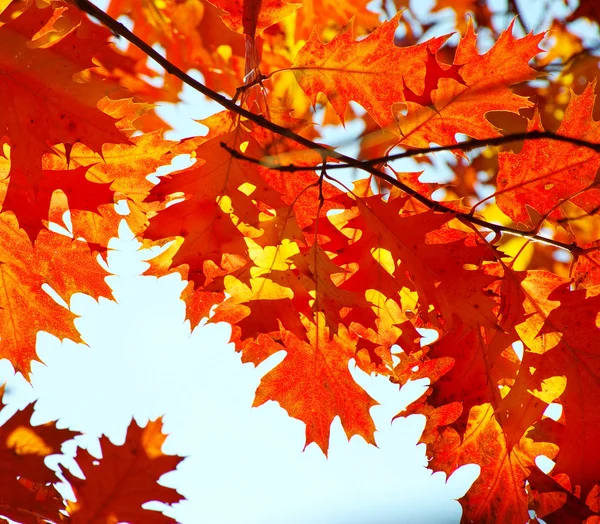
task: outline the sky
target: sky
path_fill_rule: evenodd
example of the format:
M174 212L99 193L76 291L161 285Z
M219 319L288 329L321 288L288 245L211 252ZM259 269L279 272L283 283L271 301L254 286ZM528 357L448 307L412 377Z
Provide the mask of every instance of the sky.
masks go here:
M191 332L180 295L185 284L177 273L159 278L142 275L154 253L142 249L123 220L118 236L109 245L107 282L113 290L113 300L76 294L68 307L80 317L74 322L87 345L58 339L44 332L38 335L37 350L41 363L33 362L30 386L5 359L0 362L0 381L7 381L6 408L0 420L38 398L33 424L57 419L58 425L86 434L65 445L63 463L71 467L76 443L100 458L98 436L105 434L116 444L121 444L133 416L140 425L163 415L164 432L169 434L162 451L187 457L174 472L164 476L162 482L177 489L188 500L165 511L180 523L349 523L427 522L446 523L459 522L461 514L459 499L479 474L477 465L461 468L450 477L426 469L425 445L417 445L425 420L417 415L390 422L410 401L419 397L426 387L425 381L413 382L401 390L382 377L368 376L351 363L349 368L357 382L381 404L370 410L377 427L376 447L355 436L348 442L338 418L333 423L328 459L314 443L304 449L304 423L290 418L277 403L270 402L258 408L250 407L261 377L285 358L282 351L257 367L243 363L229 341L230 327L224 323L201 325ZM219 108L200 99L191 89L185 89L180 106L164 108L162 115L178 129L168 138L206 132L194 121ZM185 165L186 158L179 158L178 166ZM47 462L57 464L54 456ZM56 226L55 231L69 232Z
M104 432L116 445L122 443L132 415L140 425L163 414L164 430L169 435L162 451L187 457L174 473L163 476L164 484L176 487L189 500L166 512L181 523L285 523L438 522L459 522L461 513L458 499L477 475L477 466L461 468L447 482L444 474L427 471L424 445L416 446L425 421L420 415L389 422L410 400L420 396L425 385L415 383L401 390L381 377L369 376L350 365L355 378L381 405L371 409L377 428L376 439L378 447L367 445L360 436L347 441L338 419L333 422L328 460L314 443L304 449L304 424L290 418L274 401L252 409L253 395L261 377L284 357L278 353L258 367L243 363L228 341L229 328L226 324L201 325L191 333L179 295L184 285L178 274L158 278L141 275L149 253L139 249L140 245L123 222L118 239L112 240L107 260L113 276L107 277L116 301L96 300L81 294L73 297L70 308L79 316L75 324L88 346L42 333L38 337L38 354L43 363L33 363L32 388L19 376L14 376L7 360L0 362L0 380L8 380L7 411L13 411L38 397L33 423L58 420L58 425L87 434L74 440L99 456L97 437ZM72 456L75 443L68 444L66 452Z
M478 475L479 467L472 465L460 468L450 477L428 471L424 445L417 445L425 420L417 415L389 422L412 400L418 398L427 386L424 381L412 382L400 390L383 377L369 376L349 363L354 379L381 404L370 410L376 424L376 446L367 445L361 437L346 438L338 418L333 422L328 459L314 443L304 449L304 424L291 418L274 401L252 409L253 396L261 378L286 356L282 351L255 368L252 364L243 364L229 341L230 328L225 324L201 325L191 332L180 295L185 284L177 273L159 278L142 275L153 252L144 251L123 222L118 237L109 244L107 281L113 291L113 300L96 300L81 294L75 295L68 306L80 317L74 322L87 346L40 333L36 345L41 363L34 363L30 386L6 360L0 361L0 381L7 381L6 410L0 414L0 421L37 398L34 424L57 419L58 425L86 434L65 445L63 462L71 466L76 443L100 457L98 438L103 433L120 445L133 416L139 425L163 415L164 431L169 434L162 451L187 457L173 473L163 476L162 483L175 487L188 500L164 511L182 524L213 523L382 523L459 523L462 511L456 499L462 496ZM195 121L220 109L185 87L180 104L161 107L158 112L175 128L166 138L180 138L207 131ZM338 130L324 129L327 137L344 142L361 131L349 125L345 135ZM352 154L352 144L344 152Z

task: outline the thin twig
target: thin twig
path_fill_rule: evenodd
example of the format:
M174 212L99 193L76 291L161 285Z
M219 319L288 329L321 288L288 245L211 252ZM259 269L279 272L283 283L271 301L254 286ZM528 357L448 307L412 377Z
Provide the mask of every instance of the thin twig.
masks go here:
M427 206L434 211L445 212L452 214L464 223L475 224L487 229L491 230L498 234L503 233L533 240L566 250L576 255L582 254L586 251L574 242L569 244L538 235L536 229L525 231L510 227L488 222L471 214L456 211L441 205L437 202L426 199L430 204L439 204L440 209L432 205ZM249 157L237 150L230 147L222 141L219 145L223 148L234 158L258 165L262 165L260 159ZM296 169L296 171L309 171L317 169L329 169L333 165L327 164L322 164L319 166L306 166L301 169ZM399 185L405 185L385 174L386 180L389 178L391 183L400 189ZM410 196L414 196L414 190L411 190ZM422 198L426 198L421 195L417 193Z
M522 28L525 34L528 34L530 31L528 27L526 25L524 19L517 3L516 0L508 0L509 11L512 11L517 17L518 21Z
M137 47L164 68L166 72L175 76L194 89L218 103L223 107L270 131L293 141L322 155L324 159L331 158L346 164L346 167L355 167L381 179L404 192L433 211L450 214L461 220L491 230L533 239L578 254L583 250L575 244L567 244L539 236L533 232L524 231L488 222L470 214L458 212L422 195L412 188L372 166L378 159L371 160L364 162L322 146L298 134L238 105L232 100L218 93L191 77L157 52L123 25L87 0L70 0L83 11L94 17L113 32L121 36ZM408 151L392 157L399 158L461 148L454 145ZM479 140L469 141L468 149L485 145L507 142L518 138L497 137L491 141ZM543 138L552 138L566 141L591 148L600 147L598 144L589 144L584 141L562 137L544 135ZM523 137L536 136L534 132L517 135ZM335 164L325 168L336 169Z
M362 166L371 166L396 160L447 151L461 151L466 152L480 147L493 146L524 140L533 140L548 139L560 142L568 143L589 149L600 153L600 144L576 138L560 135L547 131L539 131L532 131L482 139L472 139L450 145L411 149L401 153L379 157L367 160L357 161L360 165L343 163L329 164L325 167L329 170L355 168ZM269 161L267 156L260 164L271 169L286 172L293 172L307 170L302 166L279 166Z

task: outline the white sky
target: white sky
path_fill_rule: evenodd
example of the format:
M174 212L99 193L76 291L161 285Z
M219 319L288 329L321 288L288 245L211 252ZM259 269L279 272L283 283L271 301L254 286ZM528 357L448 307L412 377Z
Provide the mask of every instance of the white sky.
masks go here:
M304 424L291 418L273 401L259 408L250 407L261 376L282 359L280 353L257 368L243 363L228 342L229 328L226 324L200 326L191 333L179 295L184 285L177 274L158 278L139 275L147 267L140 259L148 257L123 222L119 239L113 239L109 256L110 270L119 275L107 277L117 302L75 295L70 308L81 317L75 322L88 346L40 333L37 352L46 365L33 363L32 389L19 376L12 378L12 366L5 360L0 363L0 380L9 379L6 400L12 410L37 397L35 423L59 419L59 427L67 427L96 437L105 432L115 443L121 443L132 416L141 424L164 413L165 431L170 434L163 451L188 456L175 472L163 478L168 485L176 487L188 500L167 512L182 523L308 523L460 522L460 504L453 499L462 496L477 474L477 466L462 468L446 483L445 474L427 471L424 446L416 446L424 421L420 415L389 422L410 399L418 396L425 384L412 384L401 391L382 377L369 376L351 366L357 381L381 404L371 410L377 426L377 449L356 436L348 443L338 419L333 422L329 460L314 443L304 451ZM97 440L78 437L93 453L97 453Z
M139 250L139 244L123 222L119 239L112 240L108 257L111 276L107 278L117 302L75 294L69 307L80 317L75 323L87 345L60 340L42 332L38 337L38 355L45 364L34 363L31 388L6 360L0 361L0 381L8 380L3 417L38 397L34 423L59 419L59 426L87 433L75 441L99 454L97 437L104 432L114 443L122 443L132 415L140 424L164 414L164 429L169 435L163 451L188 456L175 472L162 478L167 485L176 487L188 500L165 512L182 523L379 523L459 523L462 511L456 499L462 496L478 475L478 466L461 467L449 480L426 469L425 447L416 443L424 426L424 417L416 416L389 422L409 401L421 395L426 383L411 383L400 391L383 377L369 376L350 365L354 377L381 405L371 409L377 428L377 447L367 445L359 436L348 442L337 418L333 423L328 460L314 443L304 451L304 424L291 418L273 401L259 408L250 407L261 376L283 359L283 351L257 367L243 363L228 342L229 328L226 324L200 326L191 333L179 295L184 285L177 274L160 278L141 276L150 254ZM165 107L160 114L177 128L168 139L203 132L203 127L191 122L219 109L186 88L179 107ZM71 442L65 451L72 456L75 447Z

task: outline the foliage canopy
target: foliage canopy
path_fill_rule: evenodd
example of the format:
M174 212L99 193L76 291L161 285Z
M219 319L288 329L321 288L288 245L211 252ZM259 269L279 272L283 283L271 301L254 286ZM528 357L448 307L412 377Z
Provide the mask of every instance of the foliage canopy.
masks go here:
M596 521L599 512L600 436L600 336L600 127L595 102L599 59L588 41L596 26L577 34L584 18L596 24L600 18L597 2L583 1L572 13L560 2L538 18L547 32L530 32L514 1L498 13L482 1L437 2L432 11L453 15L461 38L444 33L442 18L406 10L408 1L385 2L380 14L367 9L365 0L285 2L281 0L112 0L105 13L86 0L15 0L0 3L0 231L0 355L28 377L39 330L79 342L73 314L41 288L48 285L67 304L74 293L112 297L99 262L122 220L148 246L164 246L146 273L156 275L178 272L189 282L182 295L192 327L204 319L232 324L232 340L246 362L257 364L284 348L287 358L264 377L256 393L255 406L273 400L306 425L306 444L315 443L327 454L331 421L339 416L346 433L373 443L374 425L368 410L376 403L351 377L348 361L401 385L421 377L431 380L427 392L399 416L420 413L428 419L421 441L426 444L431 469L450 474L463 464L478 463L482 473L462 501L464 522L527 522L531 511L549 523ZM87 479L63 471L79 500L66 503L53 486L58 477L42 461L74 435L51 424L32 427L30 406L0 427L0 514L21 522L165 522L171 519L140 507L148 499L174 503L182 497L155 482L181 460L163 455L160 419L140 428L133 422L123 447L102 440L104 457L99 464L84 451L76 458ZM202 121L209 133L177 141L163 139L167 126L155 112L155 103L177 101L184 82L222 105L224 110ZM323 138L324 125L360 126L355 157L346 156ZM196 162L153 183L146 177L184 153ZM543 473L534 462L540 454L556 461L551 474ZM421 328L437 331L437 341L421 346ZM442 163L450 177L426 182ZM551 403L563 410L557 421L545 415ZM161 75L147 65L149 55L168 71ZM132 33L114 20L123 15L131 18ZM130 42L115 48L113 33ZM201 72L202 83L187 75L191 69ZM163 59L152 46L164 48Z

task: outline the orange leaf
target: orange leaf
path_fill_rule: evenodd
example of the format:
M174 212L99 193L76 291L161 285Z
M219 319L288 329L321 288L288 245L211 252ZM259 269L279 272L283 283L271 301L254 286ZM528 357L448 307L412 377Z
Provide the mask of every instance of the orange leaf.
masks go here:
M600 366L595 343L600 332L598 313L600 309L600 298L597 287L586 290L571 291L567 280L545 275L546 285L537 273L524 281L523 286L529 296L528 301L532 313L529 322L518 325L517 329L529 351L536 357L536 375L538 382L559 375L566 379L566 389L560 396L564 419L562 423L547 419L536 425L535 439L557 444L560 449L555 459L557 472L567 474L573 487L578 490L582 505L597 484L597 473L600 469L600 455L598 441L600 418L582 399L595 398L600 394L599 384ZM519 375L517 382L526 379L526 375ZM581 453L582 448L586 450L585 454Z
M67 509L73 524L96 522L130 522L159 523L176 522L161 513L142 509L142 504L154 500L170 504L180 501L182 497L173 489L162 486L157 482L163 474L173 470L183 458L163 454L161 449L166 437L161 431L162 425L161 418L149 423L142 429L133 420L129 427L125 443L121 446L113 445L104 435L100 440L102 451L102 459L97 460L85 450L78 450L76 460L85 477L85 481L61 467L62 473L71 485L77 500L68 504Z
M289 415L306 423L306 445L315 442L326 455L328 449L331 423L335 417L339 416L347 436L360 435L368 442L374 444L373 435L375 428L369 413L370 408L377 404L362 388L355 383L348 369L348 360L354 357L354 348L357 337L350 331L343 329L331 338L325 325L322 316L318 316L318 326L306 319L302 320L307 332L308 342L302 340L290 331L282 330L282 339L287 355L283 362L262 378L253 406L259 406L270 400L278 401Z
M579 194L594 182L600 163L600 153L568 143L549 140L526 140L520 153L500 153L499 158L498 189L495 196L499 208L516 222L520 222L531 226L532 222L527 209L529 206L543 216L548 215L556 220L562 218L566 215L561 209L561 204L572 199L577 203L586 197ZM592 117L595 98L594 92L595 84L590 84L580 96L573 94L557 134L596 143L600 142L600 126ZM529 131L539 131L543 130L538 114L528 126ZM582 204L582 207L591 209L591 205Z
M400 14L391 20L383 23L365 39L358 41L353 40L352 21L334 37L328 44L324 45L314 30L307 42L297 54L292 69L300 86L315 105L317 95L321 92L325 94L342 121L348 103L353 100L361 104L381 127L393 124L394 118L392 104L405 101L405 90L421 95L427 95L426 88L434 89L439 79L444 76L460 79L452 68L440 66L434 56L447 37L439 37L415 46L400 48L394 44L394 37ZM438 77L426 84L426 77L429 70L425 67L428 62L438 66Z
M45 465L44 460L48 455L60 453L62 443L73 438L77 434L65 429L57 429L54 423L32 426L30 420L34 410L34 404L29 404L25 409L17 412L0 427L0 496L0 514L23 524L38 524L42 518L57 522L62 520L60 511L65 509L62 497L51 483L59 481L55 473ZM0 390L0 399L5 390L3 386ZM0 400L0 407L5 407Z
M441 78L431 96L432 107L408 101L403 104L407 116L398 116L398 130L404 145L414 147L428 147L431 142L444 145L456 143L456 133L465 133L471 137L481 139L498 136L498 130L485 118L488 113L494 111L504 111L517 113L520 109L529 107L533 104L527 99L510 91L509 86L531 79L535 73L528 65L529 60L541 51L537 44L543 39L543 35L528 35L520 39L512 37L513 22L488 52L482 55L478 55L473 27L470 22L466 34L459 43L453 65L457 67L462 83L453 78Z
M368 0L304 0L301 8L296 11L296 39L306 39L312 31L315 25L319 34L321 28L339 27L345 25L350 18L354 18L355 27L360 28L360 34L370 32L379 25L379 17L376 13L367 9ZM327 13L327 17L322 16L323 13Z
M228 28L238 33L245 34L252 38L258 36L267 28L282 20L299 8L303 4L277 0L211 0L210 3L214 5L222 11L221 17Z
M199 284L204 284L204 276L201 272L205 263L210 261L217 265L221 264L223 254L232 254L247 258L247 249L241 227L258 227L260 210L254 201L259 201L273 208L283 206L278 194L266 184L257 166L245 160L233 158L225 147L240 151L243 147L244 154L251 158L262 158L262 150L246 130L238 128L230 133L214 138L203 144L196 150L197 164L188 169L168 175L152 192L154 197L164 198L175 193L178 197L189 196L182 202L173 204L162 211L153 219L145 234L147 238L157 239L181 235L185 241L173 258L173 265L190 264L190 278Z
M60 338L68 338L80 342L80 335L73 325L75 315L58 303L41 288L46 283L64 300L69 301L74 292L83 292L95 297L101 295L110 296L110 289L104 281L106 273L93 258L85 242L74 240L67 237L46 231L41 231L34 247L23 230L19 230L13 214L5 212L0 215L0 251L3 255L0 264L0 329L2 336L0 343L0 357L9 359L17 371L21 371L26 377L30 373L30 362L37 359L35 347L37 331L46 331ZM68 273L65 264L69 267Z
M98 193L101 188L90 183L82 176L85 171L70 174L44 173L42 169L42 155L50 151L49 146L62 143L70 146L80 141L95 151L100 151L104 142L127 143L127 137L116 128L114 119L98 109L98 103L110 93L119 95L120 89L88 70L95 66L91 58L107 44L98 38L80 38L74 29L61 34L47 45L42 38L36 39L36 34L41 27L54 22L53 17L67 9L61 6L56 12L51 8L39 9L33 5L13 20L9 9L0 16L5 18L0 28L0 68L3 72L0 82L0 98L11 101L0 113L0 133L9 137L11 144L11 181L3 206L4 210L14 210L21 225L32 239L36 237L48 212L51 195L54 189L78 188L77 195L89 194L97 196L83 200L72 194L72 198L85 207L94 211L99 203L110 201L110 193ZM89 74L90 81L75 81L74 77L86 69Z
M428 463L431 468L444 471L448 476L459 467L477 460L482 465L481 474L461 501L463 506L463 521L468 522L526 522L529 518L526 494L524 488L525 481L531 468L535 468L534 458L543 453L548 446L534 443L529 439L523 438L519 444L511 449L507 449L502 429L494 417L494 409L488 403L471 408L464 436L460 438L454 429L446 429L433 448L434 458Z

